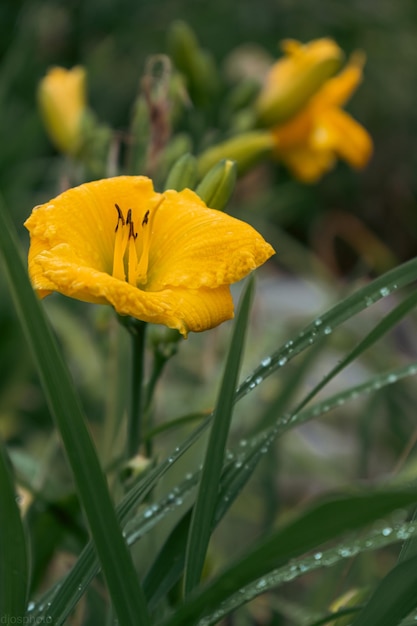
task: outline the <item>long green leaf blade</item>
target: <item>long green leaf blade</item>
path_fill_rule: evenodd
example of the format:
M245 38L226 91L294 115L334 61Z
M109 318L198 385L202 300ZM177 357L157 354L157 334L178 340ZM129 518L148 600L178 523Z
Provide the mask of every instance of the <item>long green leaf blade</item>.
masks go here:
M198 493L192 516L186 554L186 560L184 590L187 595L199 582L213 525L218 493L219 483L223 466L227 436L229 430L235 398L235 393L243 352L245 332L247 327L253 291L253 277L248 282L242 297L237 315L219 394L214 412L213 422L205 457Z
M0 599L1 615L12 617L16 620L23 619L26 609L28 585L28 565L27 550L23 525L17 503L13 477L9 460L3 445L0 443Z
M389 572L381 581L367 604L352 623L352 626L369 626L374 624L378 626L395 626L417 606L417 555L400 563Z
M237 392L236 400L247 394L263 380L288 362L298 354L313 344L318 340L332 333L335 328L362 311L393 292L417 280L417 258L414 258L379 277L369 284L350 295L310 323L293 339L288 342L265 359L240 386Z
M220 604L242 588L271 571L285 564L289 559L294 558L331 540L345 532L358 529L397 509L411 504L417 500L417 492L409 490L386 490L347 496L340 496L316 505L292 522L261 542L216 578L212 583L186 600L171 618L164 622L164 626L179 626L183 624L191 626L216 609Z
M19 250L19 245L14 228L2 202L0 202L0 246L15 305L35 360L51 412L61 436L80 499L82 503L115 609L121 623L127 625L148 624L149 620L143 593L138 583L133 563L120 529L96 452L87 428L85 419L67 369L43 311L29 281ZM47 613L48 619L55 621L53 614Z

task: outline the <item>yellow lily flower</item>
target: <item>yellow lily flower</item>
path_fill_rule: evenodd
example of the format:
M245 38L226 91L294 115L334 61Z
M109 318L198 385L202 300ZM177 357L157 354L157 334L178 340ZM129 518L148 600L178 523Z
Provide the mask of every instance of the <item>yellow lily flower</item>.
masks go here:
M59 67L53 67L41 81L38 90L38 100L41 113L46 129L51 140L60 151L72 155L76 153L80 146L82 139L82 119L87 109L85 84L86 80L85 70L80 65L69 70Z
M30 233L29 271L33 285L39 296L43 297L54 291L88 302L112 305L119 314L132 316L144 321L165 325L178 330L186 337L189 331L199 332L209 329L233 317L233 303L229 287L266 261L275 251L250 225L209 207L191 190L155 192L151 180L141 176L122 176L87 183L68 190L50 201L35 208L25 224Z
M354 168L362 168L369 162L373 147L371 136L363 127L341 108L353 93L361 81L364 61L364 55L357 53L351 59L343 71L326 82L310 99L302 110L284 124L275 127L272 132L275 142L275 156L283 162L297 179L307 183L314 183L325 173L333 167L338 157L343 159Z
M266 77L265 83L255 104L256 113L259 121L263 126L271 126L283 122L297 113L325 82L338 71L343 59L343 53L339 46L330 38L322 38L304 44L292 39L288 39L281 42L281 47L285 56L273 64Z

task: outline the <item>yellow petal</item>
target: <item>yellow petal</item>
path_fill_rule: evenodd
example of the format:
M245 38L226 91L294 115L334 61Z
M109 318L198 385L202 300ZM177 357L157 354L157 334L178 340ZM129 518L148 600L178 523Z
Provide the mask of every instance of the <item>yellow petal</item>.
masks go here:
M154 222L154 229L149 259L148 281L144 289L154 291L170 286L184 286L194 289L205 287L215 288L223 284L230 284L238 281L269 258L273 253L272 247L249 225L222 212L207 208L200 198L190 190L179 192L169 191L164 194L165 200L159 209Z
M282 160L286 166L298 180L308 184L315 183L334 166L335 162L334 152L327 150L314 150L307 146L302 146L288 151L283 155Z
M180 331L185 337L190 331L199 332L212 328L233 317L233 303L228 285L213 289L202 288L197 290L182 288L171 288L155 292L145 292L125 282L91 268L68 262L63 258L58 259L53 254L46 252L38 257L37 261L42 270L42 275L38 274L35 287L42 290L48 288L80 300L100 304L111 304L120 315L129 315L147 322L166 325Z
M313 97L313 105L319 110L323 108L334 107L342 107L351 97L361 82L363 73L363 68L365 61L365 55L358 51L351 56L347 65L338 75L331 78L323 85L317 94Z
M335 108L327 110L318 121L314 134L311 139L312 144L319 150L325 149L333 151L353 167L358 168L363 168L367 163L372 153L373 146L371 137L368 133L360 124L344 111Z
M29 252L29 267L38 253L44 249L52 249L62 245L67 246L74 258L81 264L111 274L113 269L114 247L116 238L117 212L114 205L117 204L125 210L135 207L142 218L148 205L160 196L154 192L152 181L145 177L126 177L122 176L99 181L95 181L69 189L49 202L35 208L25 224L31 234L31 246Z

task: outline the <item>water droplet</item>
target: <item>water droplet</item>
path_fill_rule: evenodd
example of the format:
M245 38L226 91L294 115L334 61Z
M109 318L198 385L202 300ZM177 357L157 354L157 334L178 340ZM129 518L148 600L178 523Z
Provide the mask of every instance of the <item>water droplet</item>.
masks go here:
M243 447L247 446L247 440L243 439L241 441L240 439L239 445Z
M27 611L29 612L33 610L34 610L35 606L35 604L32 600L31 603L30 601L27 607Z
M397 382L397 376L394 374L390 374L387 378L387 382L391 384Z
M145 510L144 515L143 513L144 518L148 519L149 518L151 517L153 513L152 509L148 508L150 509Z
M286 364L287 360L287 358L286 357L282 357L280 360L279 358L278 365L282 367L283 366Z
M287 349L292 347L293 346L293 342L294 341L290 340L285 344L285 348L287 348ZM299 336L303 336L305 334L303 333Z
M241 468L243 464L242 460L237 460L235 463L235 468L237 469Z
M394 530L390 527L387 527L382 530L382 535L385 536L389 536L393 531Z
M261 382L262 384L263 378L262 376L258 376L255 380L256 385L259 385Z
M407 529L403 528L397 531L396 535L399 540L407 540L410 536L411 534Z
M263 367L267 367L271 364L271 360L272 362L271 356L267 356L269 357L265 357L261 362L261 364Z
M329 326L326 326L324 329L324 334L327 335L331 334L332 330L333 329Z
M264 579L262 579L257 582L256 587L258 589L262 589L266 587L267 585L267 581Z
M389 295L390 293L390 289L388 287L384 287L380 289L380 295L383 297L385 297Z
M249 389L254 389L256 386L256 384L253 380L249 385Z
M174 458L171 456L172 457L168 457L167 462L170 464L174 462Z
M317 552L319 553L314 554L314 559L317 561L321 559L322 557L322 552Z
M316 327L318 327L322 324L322 320L319 318L317 318L314 323Z
M348 557L352 556L352 551L348 548L341 548L337 550L340 556L345 558Z
M268 448L267 446L263 446L260 450L260 453L263 454L267 453L268 452Z
M374 302L373 298L369 297L366 297L365 299L365 303L366 307L367 307L371 306Z

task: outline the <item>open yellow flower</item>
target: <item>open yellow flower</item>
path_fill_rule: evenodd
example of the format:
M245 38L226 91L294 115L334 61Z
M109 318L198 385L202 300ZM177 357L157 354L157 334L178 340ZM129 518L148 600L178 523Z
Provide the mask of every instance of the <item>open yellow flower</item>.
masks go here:
M38 101L44 123L51 140L60 151L72 155L78 151L82 138L82 120L87 108L86 102L85 71L80 65L68 70L61 67L52 67L40 83L38 90Z
M185 336L190 331L199 332L213 327L233 317L233 304L229 285L241 279L269 258L275 251L251 226L224 213L208 208L196 194L189 190L155 193L151 180L141 176L121 176L88 183L72 188L48 202L35 208L24 224L30 232L29 271L34 288L41 298L54 291L88 302L111 304L120 315L129 315L141 320L165 325L177 329Z
M365 129L341 108L351 96L361 81L364 58L363 54L355 53L342 72L327 81L310 99L301 111L282 125L276 126L272 132L275 142L275 155L286 165L296 178L304 182L311 183L315 182L335 164L337 157L341 158L354 168L363 168L367 163L372 153L373 146L371 137Z

